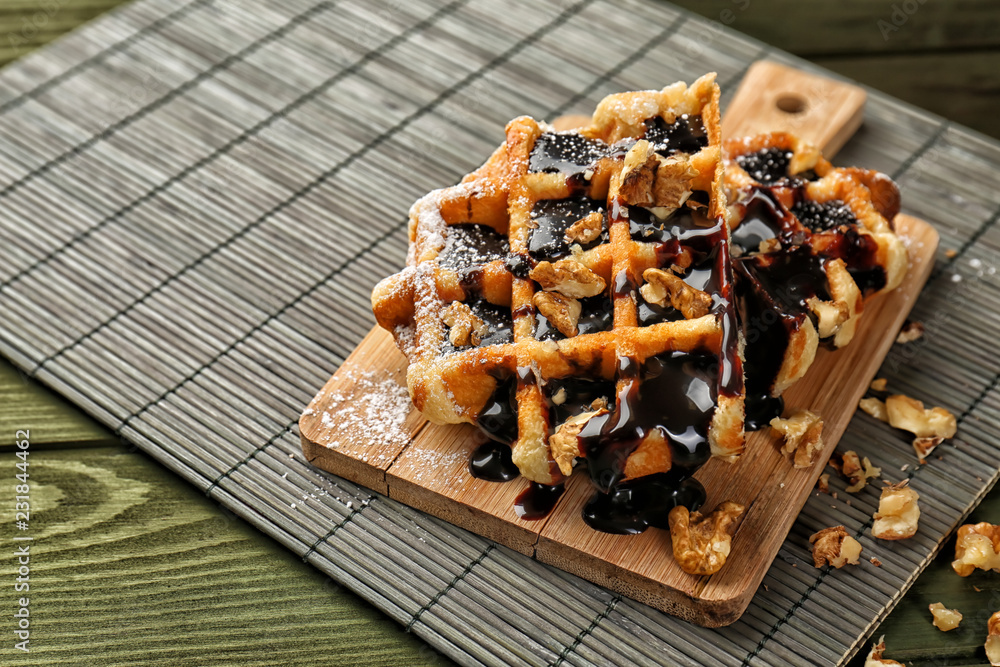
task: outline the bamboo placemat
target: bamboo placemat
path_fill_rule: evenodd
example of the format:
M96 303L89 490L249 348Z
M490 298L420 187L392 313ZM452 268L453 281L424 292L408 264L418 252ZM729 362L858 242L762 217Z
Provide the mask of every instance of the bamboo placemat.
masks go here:
M958 523L995 481L1000 425L1000 360L991 347L1000 309L995 253L1000 239L1000 145L877 94L870 95L864 128L842 151L837 161L884 170L901 182L905 210L936 225L942 237L940 263L913 313L928 326L924 340L893 350L882 369L890 388L959 414L959 433L927 466L917 467L906 436L859 414L841 443L871 457L890 478L910 477L921 495L921 531L899 544L872 541L868 532L878 488L853 496L816 495L809 501L744 618L717 631L688 625L316 470L301 460L296 422L301 409L372 325L367 296L374 283L404 262L406 209L421 193L456 181L501 142L504 121L522 112L547 119L566 112L588 112L604 94L656 86L715 70L727 95L752 61L765 57L808 68L807 64L665 4L635 0L398 2L287 0L140 0L0 72L0 350L26 371L65 394L134 443L456 660L468 664L834 664L845 660L932 556L939 537ZM860 537L865 552L883 563L831 571L813 569L806 539L816 529L842 523Z

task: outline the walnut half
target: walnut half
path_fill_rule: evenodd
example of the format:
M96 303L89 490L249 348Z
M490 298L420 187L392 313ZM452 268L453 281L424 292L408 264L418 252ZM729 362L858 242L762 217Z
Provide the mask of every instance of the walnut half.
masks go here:
M771 420L770 426L784 437L784 442L782 450L785 454L793 454L794 467L799 468L804 468L814 464L823 447L822 436L823 422L818 414L807 410L797 412L787 419L775 418Z
M905 539L913 536L917 531L920 512L918 505L919 494L908 486L908 480L904 480L898 484L888 485L882 490L878 511L874 515L875 520L872 526L872 535L878 539L892 540Z
M955 550L955 559L951 565L959 576L968 577L975 569L1000 571L1000 527L986 522L975 524L967 524L960 527L957 532L957 540Z
M567 337L577 336L578 331L577 327L582 310L582 306L578 300L553 292L542 291L534 294L532 301L537 310L561 333Z
M442 312L442 320L449 328L449 340L454 346L479 345L481 341L489 332L489 328L482 319L475 315L467 304L459 301L454 301Z
M603 292L606 286L604 279L579 262L573 259L561 259L554 263L546 261L538 262L528 275L531 279L537 281L545 291L555 291L565 296L573 298L581 298L595 296Z
M991 615L988 621L988 635L984 646L988 659L993 667L1000 667L1000 610Z
M933 617L932 624L940 630L946 632L957 628L962 620L963 615L956 610L946 608L943 603L937 602L929 605L929 609Z
M865 487L868 479L880 477L881 469L872 465L867 456L862 461L856 452L849 450L841 455L830 459L829 464L841 473L851 484L845 490L850 493L857 493Z
M812 545L812 553L815 567L820 568L826 563L838 569L847 564L857 565L863 547L856 539L849 535L843 525L826 528L812 535L808 540Z
M735 530L736 524L744 510L744 506L732 501L724 501L713 512L703 517L698 511L690 512L686 507L680 506L673 508L668 515L673 553L676 561L686 573L699 576L714 574L721 569L730 553L732 534Z
M682 313L686 319L694 319L708 314L712 306L712 297L705 292L690 286L680 277L670 272L659 269L652 268L643 271L643 277L646 282L640 287L640 293L646 301L662 306L670 305Z

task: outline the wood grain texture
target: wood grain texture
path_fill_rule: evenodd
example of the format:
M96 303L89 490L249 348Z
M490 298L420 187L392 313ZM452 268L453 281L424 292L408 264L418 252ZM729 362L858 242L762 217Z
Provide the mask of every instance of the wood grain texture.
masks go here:
M819 466L799 471L782 453L769 429L748 435L747 454L734 464L712 460L696 475L709 492L706 508L731 499L748 508L734 537L733 551L741 555L712 577L694 577L683 572L672 559L668 533L654 528L636 536L608 535L586 527L579 513L592 492L582 473L574 475L552 513L542 521L521 521L514 511L515 498L528 484L522 479L501 485L475 479L468 473L468 455L485 439L468 426L421 425L412 411L403 427L411 441L371 447L365 432L345 432L337 422L346 395L356 402L365 400L352 385L359 368L401 383L405 360L390 349L391 337L377 328L371 332L309 406L299 423L304 453L313 464L357 482L372 486L393 498L664 611L710 628L735 622L746 608L820 474ZM908 216L898 216L896 225L910 249L910 274L898 290L870 301L853 344L835 353L821 351L807 376L784 395L789 410L809 408L824 416L824 461L832 452L930 272L939 236L929 224ZM760 62L749 70L723 121L729 137L745 132L788 128L834 153L859 124L865 95L855 87L800 73L774 63ZM807 111L791 115L775 110L772 92L794 91Z
M224 508L219 507L144 454L119 447L34 451L30 456L32 522L30 591L32 628L30 665L91 665L446 665L449 661L367 603L299 559ZM3 664L28 664L7 645L0 653ZM0 497L4 507L13 507L13 484L4 484ZM0 566L0 576L13 580L14 558L5 558ZM0 468L13 471L16 458L10 452L0 454ZM13 521L4 521L0 534L8 545L13 533ZM7 617L13 616L14 595L8 595L1 605Z

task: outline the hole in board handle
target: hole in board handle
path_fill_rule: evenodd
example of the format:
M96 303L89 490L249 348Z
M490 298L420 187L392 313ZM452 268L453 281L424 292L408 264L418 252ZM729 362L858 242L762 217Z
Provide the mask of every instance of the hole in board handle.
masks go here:
M789 114L799 114L805 111L808 106L807 101L802 97L796 94L782 94L777 98L776 103L777 108L782 111Z

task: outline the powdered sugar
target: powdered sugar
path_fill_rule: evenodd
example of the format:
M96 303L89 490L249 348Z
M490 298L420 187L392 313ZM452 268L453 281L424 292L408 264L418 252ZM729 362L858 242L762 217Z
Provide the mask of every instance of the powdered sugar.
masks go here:
M324 428L337 431L338 440L364 443L374 447L409 444L410 435L403 429L403 425L413 407L407 390L385 371L349 371L344 374L345 379L353 381L354 390L349 397L338 391L329 395L329 407L321 416L321 423ZM334 441L330 446L338 447Z

